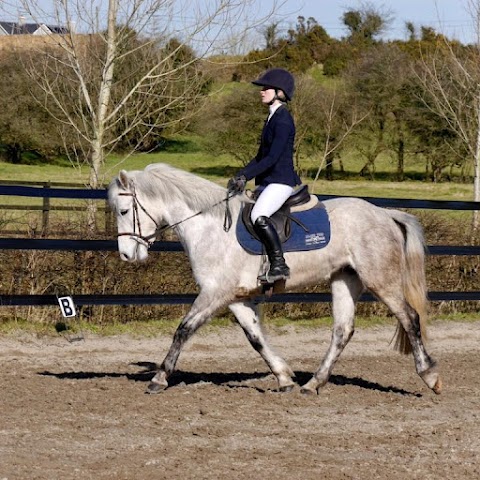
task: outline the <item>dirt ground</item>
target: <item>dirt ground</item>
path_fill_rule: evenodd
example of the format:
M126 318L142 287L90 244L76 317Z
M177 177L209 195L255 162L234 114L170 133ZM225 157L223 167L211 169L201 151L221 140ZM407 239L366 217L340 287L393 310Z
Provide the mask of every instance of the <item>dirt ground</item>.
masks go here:
M443 395L435 396L415 374L412 358L399 355L388 346L395 327L377 327L358 330L339 361L330 382L318 396L302 396L298 388L290 393L278 394L273 377L237 327L209 330L195 336L179 360L179 371L172 379L172 387L158 395L144 395L153 362L162 361L171 337L146 338L85 336L84 340L71 342L60 336L38 338L22 334L0 338L0 480L49 479L256 479L261 477L276 479L480 479L480 401L479 323L436 323L430 326L429 353L438 360L444 383ZM284 356L302 382L307 380L327 347L330 330L289 327L280 329L266 328L272 345Z

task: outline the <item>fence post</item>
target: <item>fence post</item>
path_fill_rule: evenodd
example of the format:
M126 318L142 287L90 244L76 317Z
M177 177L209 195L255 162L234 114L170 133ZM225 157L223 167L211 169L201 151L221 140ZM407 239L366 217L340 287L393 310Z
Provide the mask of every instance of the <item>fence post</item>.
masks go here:
M43 199L42 220L42 235L48 234L47 233L49 222L50 201L50 197L44 195ZM50 182L48 182L43 185L43 188L48 189L51 187Z

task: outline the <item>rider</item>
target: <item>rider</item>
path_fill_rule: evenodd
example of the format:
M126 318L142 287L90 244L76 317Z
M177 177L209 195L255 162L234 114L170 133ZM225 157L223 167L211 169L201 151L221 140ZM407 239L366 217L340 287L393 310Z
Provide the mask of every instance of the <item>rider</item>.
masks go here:
M281 68L275 68L267 71L252 83L262 87L261 94L261 100L264 105L269 106L269 114L262 131L259 149L257 155L228 182L228 193L242 193L248 180L255 178L256 188L255 192L256 202L251 213L251 218L255 231L265 248L270 264L269 272L258 277L261 282L272 282L289 277L290 271L285 262L281 242L270 218L283 204L292 193L295 186L301 184L301 180L294 170L293 155L295 132L294 120L285 104L292 99L295 87L294 79L291 73Z

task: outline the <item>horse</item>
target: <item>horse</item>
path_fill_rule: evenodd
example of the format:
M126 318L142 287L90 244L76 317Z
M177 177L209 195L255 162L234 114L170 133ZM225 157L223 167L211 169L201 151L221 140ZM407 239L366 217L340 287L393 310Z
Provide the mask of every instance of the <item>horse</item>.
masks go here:
M115 216L118 230L118 248L121 259L128 262L144 261L148 256L149 248L161 231L170 228L175 232L188 257L199 291L191 307L176 329L171 345L163 361L157 368L147 388L147 393L157 393L167 388L182 349L191 336L220 309L228 307L253 347L264 360L275 377L281 392L291 391L296 385L294 372L283 358L270 347L262 330L258 297L260 292L257 278L262 261L262 255L253 255L244 250L237 240L235 230L225 228L226 202L233 221L239 222L246 197L238 194L229 198L225 188L195 174L164 164L150 164L143 170L127 171L121 170L108 187L109 204ZM434 393L439 394L442 386L436 363L428 354L424 343L427 302L425 271L425 246L422 227L414 215L397 210L381 208L361 199L340 197L323 201L331 226L331 241L321 249L284 253L291 272L284 286L286 291L327 281L331 287L333 324L330 344L317 370L299 390L303 393L318 394L329 378L337 360L354 333L355 305L362 293L369 292L385 304L398 320L394 346L402 354L412 353L417 374Z

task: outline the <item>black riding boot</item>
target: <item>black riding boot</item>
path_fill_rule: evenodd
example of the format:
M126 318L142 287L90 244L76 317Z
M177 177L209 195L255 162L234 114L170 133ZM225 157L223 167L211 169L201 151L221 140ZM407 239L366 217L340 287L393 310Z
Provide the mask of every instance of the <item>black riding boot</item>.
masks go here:
M290 272L289 268L286 264L283 254L281 243L277 233L274 227L268 217L262 216L255 221L254 229L260 239L266 250L266 253L270 263L269 272L258 277L261 282L273 283L277 280L289 278Z

